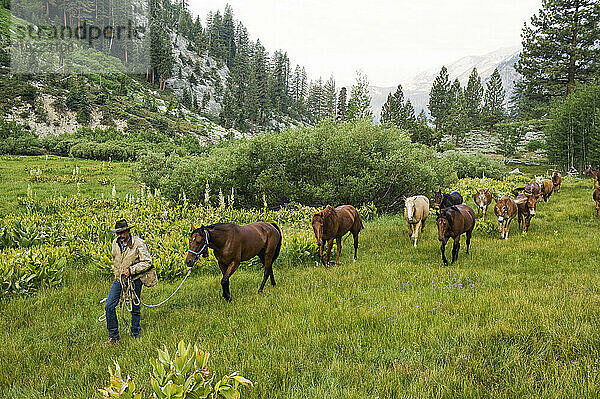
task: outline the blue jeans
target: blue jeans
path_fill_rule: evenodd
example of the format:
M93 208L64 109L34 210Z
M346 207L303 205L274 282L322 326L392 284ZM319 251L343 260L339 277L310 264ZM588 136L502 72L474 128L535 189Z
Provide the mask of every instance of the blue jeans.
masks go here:
M117 317L116 308L119 303L122 289L121 283L116 279L112 284L105 306L107 326L109 338L119 339L118 319ZM131 335L135 336L139 335L141 328L140 324L141 314L141 310L140 305L133 305L132 308L131 331ZM134 280L134 290L138 298L141 298L141 292L142 284L141 280Z

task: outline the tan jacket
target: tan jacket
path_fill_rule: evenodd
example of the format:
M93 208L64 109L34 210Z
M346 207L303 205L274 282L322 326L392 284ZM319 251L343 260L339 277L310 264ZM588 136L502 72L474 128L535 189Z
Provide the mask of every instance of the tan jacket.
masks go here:
M144 285L150 287L156 284L158 280L155 268L152 264L152 259L147 245L140 237L132 236L132 247L126 246L122 252L116 238L112 241L113 272L118 280L125 270L129 269L131 275L133 279L140 279Z

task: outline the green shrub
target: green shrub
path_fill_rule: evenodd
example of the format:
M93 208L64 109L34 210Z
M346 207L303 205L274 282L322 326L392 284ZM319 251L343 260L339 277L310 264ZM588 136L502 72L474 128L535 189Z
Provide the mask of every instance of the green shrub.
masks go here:
M516 183L511 181L491 179L492 178L464 178L449 187L449 190L458 191L463 197L465 201L468 199L472 199L474 195L478 190L486 188L489 189L494 197L499 198L504 195L509 195L513 189L517 187Z
M527 143L525 147L526 151L530 152L534 152L543 151L545 148L545 144L543 141L539 140L532 140L528 142Z
M18 250L4 251L0 260L0 275L1 281L0 292L0 296L27 295L31 294L43 287L47 287L51 288L57 286L62 283L64 269L68 261L73 258L71 254L65 247L47 247L43 248L31 249L23 251Z
M488 235L493 236L499 235L496 223L490 220L476 219L474 229L475 232L483 233Z
M176 353L171 357L165 345L164 350L158 349L158 357L149 359L153 370L150 374L150 385L152 389L154 398L167 399L204 398L208 399L227 398L240 398L240 384L247 387L252 387L253 383L236 372L216 379L214 372L208 368L209 352L199 349L195 344L193 348L182 340L178 343ZM110 385L99 390L105 398L128 398L141 399L142 391L136 391L134 381L128 376L124 379L119 365L116 361L114 372L109 366Z
M13 121L7 121L1 118L0 119L0 154L25 155L40 155L44 153L44 150L38 137L24 126Z
M400 208L401 196L418 194L431 191L435 187L444 186L455 179L448 162L440 161L431 149L423 145L411 143L410 139L397 129L387 129L362 121L352 123L338 124L332 121L323 121L315 128L297 128L277 134L262 134L250 140L237 140L212 148L206 155L193 158L172 159L168 162L160 162L165 168L156 171L155 157L142 159L140 170L155 170L149 177L144 173L140 174L141 181L154 188L158 187L169 198L178 199L183 191L191 201L199 202L203 200L206 181L217 191L230 192L233 187L237 197L236 206L262 208L264 196L269 206L276 207L292 202L319 206L349 203L357 206L371 202L379 209L386 211Z
M496 179L500 179L503 175L503 164L488 157L480 153L475 155L465 154L455 151L449 151L444 154L443 159L449 163L450 169L456 172L458 178L460 179L468 177L490 177Z

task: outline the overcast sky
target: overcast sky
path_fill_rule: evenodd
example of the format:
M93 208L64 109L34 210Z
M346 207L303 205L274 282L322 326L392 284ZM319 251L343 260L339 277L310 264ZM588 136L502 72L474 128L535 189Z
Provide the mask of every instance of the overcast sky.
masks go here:
M192 14L199 15L204 24L208 11L223 10L227 2L232 6L235 19L241 21L248 30L252 40L259 39L270 53L278 49L286 50L293 66L299 64L306 67L309 78L328 77L333 74L339 86L353 84L358 69L365 72L372 86L393 86L421 71L442 66L469 55L482 55L504 47L519 46L522 27L541 6L541 0L322 0L189 0Z

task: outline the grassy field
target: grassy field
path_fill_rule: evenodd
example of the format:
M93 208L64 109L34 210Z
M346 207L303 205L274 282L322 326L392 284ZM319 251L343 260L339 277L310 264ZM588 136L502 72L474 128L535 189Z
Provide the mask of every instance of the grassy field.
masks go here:
M0 216L12 212L16 205L18 197L25 197L28 193L28 185L32 195L42 199L59 196L70 196L78 193L95 198L99 198L103 195L107 198L111 197L113 184L120 199L121 198L136 191L138 185L132 178L132 167L131 163L115 162L102 162L53 156L26 157L22 156L0 156L0 185L1 189L0 204Z
M173 350L178 339L192 340L211 353L211 367L220 375L236 370L257 384L252 391L243 391L244 398L510 398L521 397L568 398L598 397L600 390L600 280L597 257L600 244L600 221L596 219L590 179L565 181L561 193L553 195L548 203L540 203L527 236L518 235L515 220L508 242L479 232L473 235L471 255L460 252L458 263L448 267L442 265L434 218L428 221L424 239L416 250L411 247L402 215L384 216L368 223L360 236L359 260L352 263L351 239L345 242L341 266L327 270L313 263L275 265L276 287L267 286L261 295L256 293L262 274L256 269L242 268L231 279L232 303L226 303L220 296L219 273L192 276L170 303L156 309L142 311L142 335L139 342L128 338L121 323L122 339L117 347L101 348L106 336L105 325L95 320L104 311L98 300L107 296L110 281L97 272L68 268L62 288L44 290L31 297L0 300L0 397L89 398L108 381L107 367L116 359L125 373L148 388L149 359L163 343ZM17 161L1 159L3 190L23 193L23 183L3 171L28 178L31 159ZM179 282L164 282L142 292L143 300L154 304L172 292ZM135 190L135 183L128 179L129 165L114 164L111 174L121 186ZM58 173L68 173L74 160L49 159ZM6 194L2 209L11 208L14 194ZM81 168L98 169L98 163L77 161ZM104 186L90 184L89 194L97 195ZM47 195L46 186L35 187L39 195ZM57 185L56 194L66 189Z

